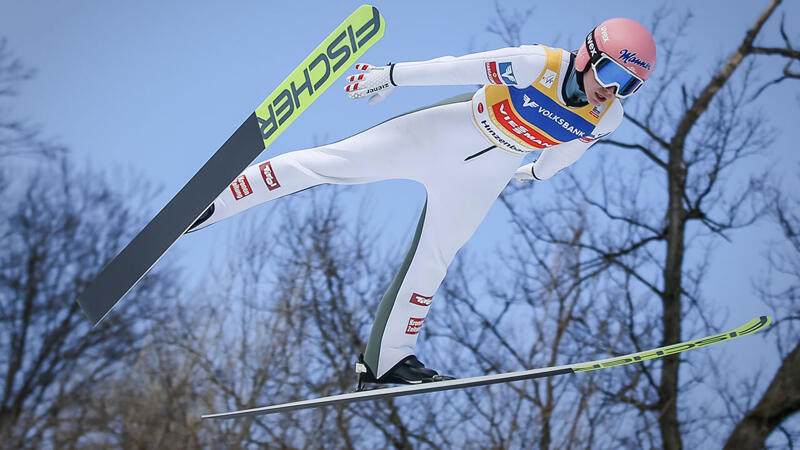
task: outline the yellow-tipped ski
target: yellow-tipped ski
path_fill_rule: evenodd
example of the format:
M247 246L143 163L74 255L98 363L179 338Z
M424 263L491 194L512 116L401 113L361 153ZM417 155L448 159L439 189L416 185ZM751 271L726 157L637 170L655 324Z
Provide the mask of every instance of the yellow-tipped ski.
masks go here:
M768 316L760 316L733 330L695 340L613 358L581 363L474 377L362 391L243 410L221 413L202 415L203 419L229 419L250 416L288 412L298 410L388 398L466 388L548 377L607 368L655 359L729 340L755 333L767 327L773 320Z
M655 359L671 355L744 336L757 332L766 327L771 323L772 319L770 316L762 316L752 320L737 328L726 332L691 341L684 342L637 353L585 363L573 364L572 368L575 373L607 368Z
M386 22L376 7L368 5L362 5L347 18L298 65L255 111L266 148L287 127L323 92L361 57L367 49L384 35Z

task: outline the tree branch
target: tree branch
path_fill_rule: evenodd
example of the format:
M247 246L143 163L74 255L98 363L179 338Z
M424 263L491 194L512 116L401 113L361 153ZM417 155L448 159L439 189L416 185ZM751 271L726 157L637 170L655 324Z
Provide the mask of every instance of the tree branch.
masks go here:
M778 6L782 0L772 0L753 25L747 32L744 39L722 68L711 80L685 113L679 122L676 131L671 140L671 147L678 148L683 148L687 136L699 118L706 110L714 97L730 78L746 56L753 52L753 42L767 20Z

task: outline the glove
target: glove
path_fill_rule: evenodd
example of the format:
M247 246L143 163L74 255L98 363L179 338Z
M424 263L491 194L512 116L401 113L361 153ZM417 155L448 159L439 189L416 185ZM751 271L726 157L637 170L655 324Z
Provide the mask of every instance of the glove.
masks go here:
M518 183L522 183L531 181L538 180L533 173L533 163L529 163L518 168L514 174L514 178Z
M392 75L393 65L381 66L374 66L360 63L355 65L355 69L365 72L360 74L350 76L346 79L349 83L345 89L351 99L358 99L370 95L369 104L375 104L383 100L391 94L396 86L392 79Z

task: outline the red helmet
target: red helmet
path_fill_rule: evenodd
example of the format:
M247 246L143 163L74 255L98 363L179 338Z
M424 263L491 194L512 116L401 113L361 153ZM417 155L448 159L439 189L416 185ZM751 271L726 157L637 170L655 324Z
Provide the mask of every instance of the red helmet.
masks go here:
M582 72L588 69L588 64L597 62L605 54L634 75L643 81L647 79L655 68L656 56L656 48L652 35L640 24L633 20L625 18L613 18L603 22L594 29L587 37L584 44L579 48L575 62L575 69Z

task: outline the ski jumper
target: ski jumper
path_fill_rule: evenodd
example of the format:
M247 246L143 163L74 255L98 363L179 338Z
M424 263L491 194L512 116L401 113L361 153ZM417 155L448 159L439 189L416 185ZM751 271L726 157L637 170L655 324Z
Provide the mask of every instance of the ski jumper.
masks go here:
M262 203L321 184L356 184L388 179L411 179L425 185L427 197L411 246L394 280L381 300L365 353L365 362L379 378L404 357L412 354L435 293L456 253L472 235L497 197L517 170L526 154L535 150L543 150L530 169L536 179L546 179L573 163L600 137L613 131L621 123L623 112L620 102L615 99L598 106L586 104L568 107L565 98L565 79L572 73L574 56L570 52L541 45L529 45L455 57L445 57L423 62L399 63L392 68L392 82L398 86L425 85L484 85L476 92L396 117L342 141L280 155L247 168L213 203L213 213L198 229Z

